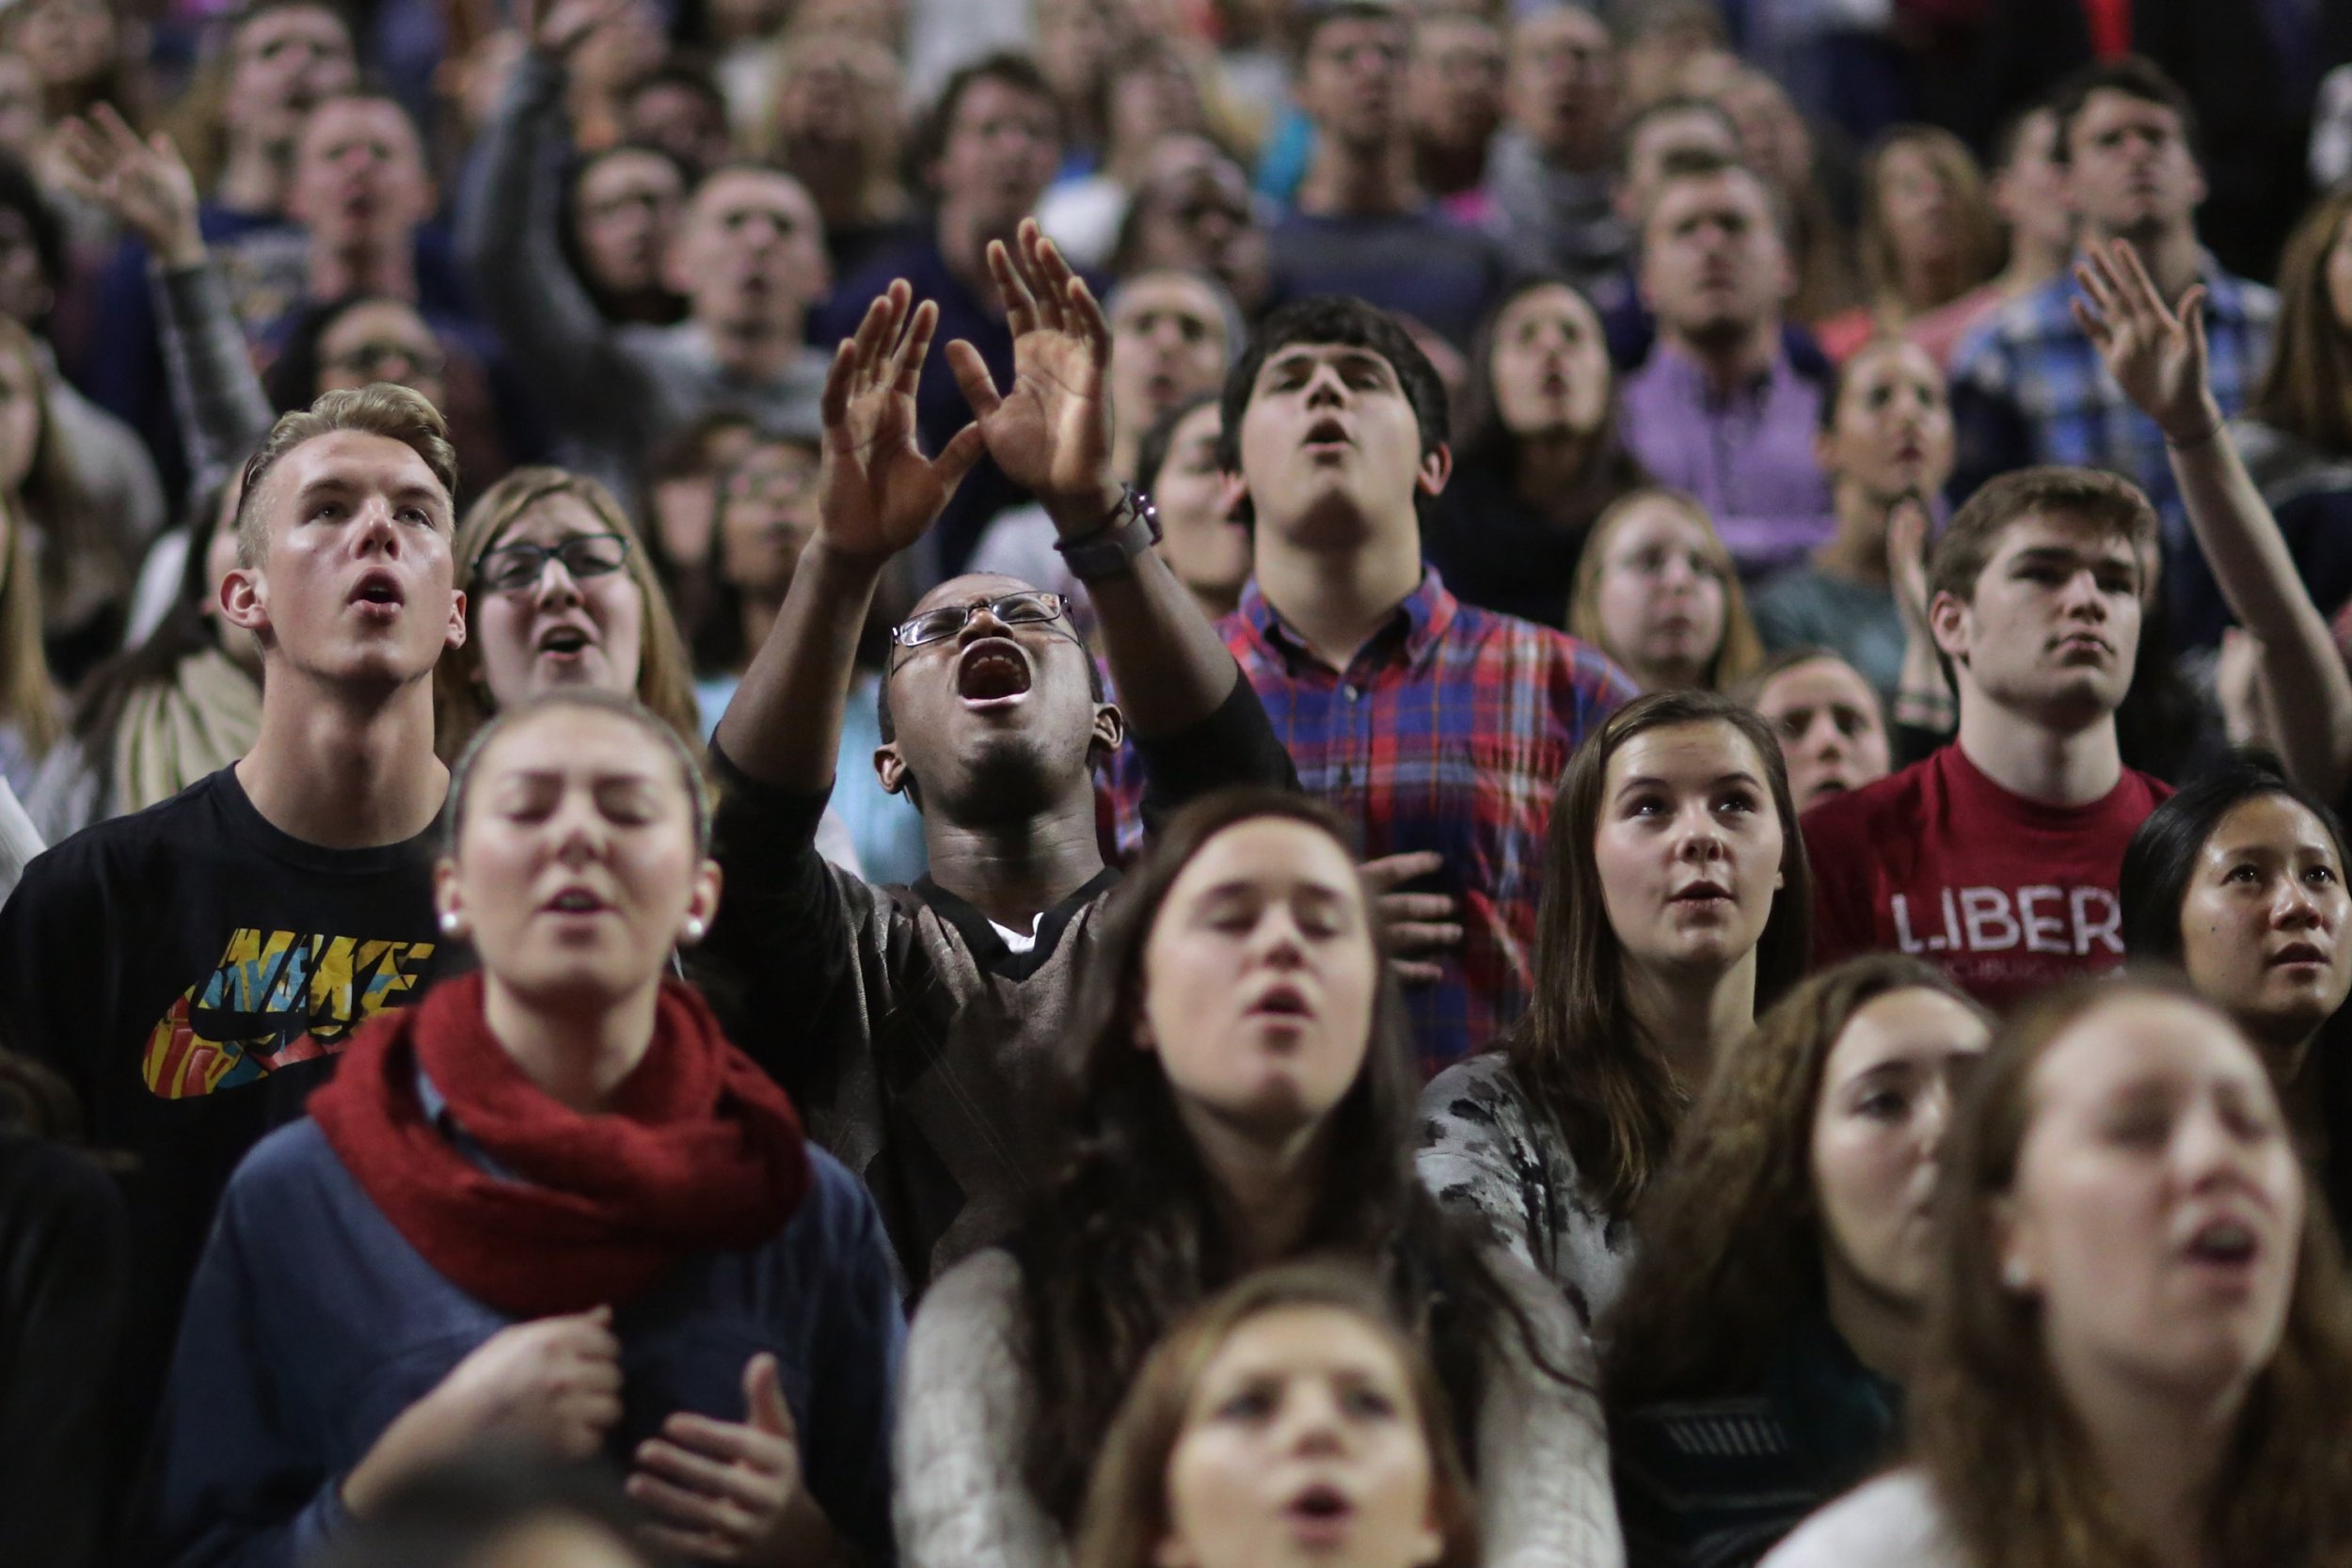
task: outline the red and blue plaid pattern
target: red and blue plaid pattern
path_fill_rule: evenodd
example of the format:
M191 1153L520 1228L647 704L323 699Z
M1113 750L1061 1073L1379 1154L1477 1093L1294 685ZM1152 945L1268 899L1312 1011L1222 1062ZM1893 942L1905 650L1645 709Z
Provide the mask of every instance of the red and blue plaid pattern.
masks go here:
M1553 795L1571 752L1592 726L1638 692L1627 676L1601 653L1557 630L1459 603L1426 568L1421 585L1343 672L1314 657L1263 599L1253 581L1219 629L1288 748L1304 790L1331 805L1356 829L1359 859L1433 849L1446 859L1438 882L1459 901L1466 940L1440 980L1407 992L1417 1049L1427 1074L1489 1044L1521 1012L1529 992L1544 841ZM1122 851L1140 847L1139 771L1132 751L1122 751L1114 769Z

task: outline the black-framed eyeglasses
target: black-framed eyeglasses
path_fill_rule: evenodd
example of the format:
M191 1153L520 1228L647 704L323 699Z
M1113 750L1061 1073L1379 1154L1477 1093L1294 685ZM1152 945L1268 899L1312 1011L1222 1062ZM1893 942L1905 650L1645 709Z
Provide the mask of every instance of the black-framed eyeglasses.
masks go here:
M539 581L549 559L559 562L573 579L585 579L620 570L628 560L629 541L619 533L574 534L552 546L518 542L489 549L477 559L474 575L475 586L485 592L512 592L530 588Z
M1057 593L1030 590L959 605L940 606L892 627L890 637L898 647L914 648L958 635L983 608L1006 626L1046 623L1066 618L1071 610L1069 599Z

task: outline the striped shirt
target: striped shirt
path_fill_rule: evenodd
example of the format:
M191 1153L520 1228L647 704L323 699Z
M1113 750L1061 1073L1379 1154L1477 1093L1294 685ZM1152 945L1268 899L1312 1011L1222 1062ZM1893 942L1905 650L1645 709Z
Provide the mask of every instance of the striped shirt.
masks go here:
M1425 1075L1487 1045L1520 1014L1529 994L1544 841L1553 796L1570 753L1587 731L1638 690L1606 656L1560 631L1462 604L1425 568L1422 582L1343 671L1311 654L1251 583L1219 629L1292 756L1303 789L1334 808L1354 828L1359 860L1433 849L1446 860L1433 885L1457 899L1466 940L1444 962L1444 977L1407 991L1417 1049ZM1122 851L1140 844L1139 768L1130 749L1113 768Z

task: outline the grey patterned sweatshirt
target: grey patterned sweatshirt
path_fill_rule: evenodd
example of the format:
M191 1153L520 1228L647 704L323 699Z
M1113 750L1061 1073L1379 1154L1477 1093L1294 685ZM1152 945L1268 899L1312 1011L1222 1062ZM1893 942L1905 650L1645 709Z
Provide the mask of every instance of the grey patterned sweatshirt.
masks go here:
M1588 1329L1613 1303L1624 1282L1633 1242L1629 1225L1607 1214L1592 1200L1555 1119L1523 1089L1503 1053L1490 1052L1458 1062L1428 1084L1421 1101L1422 1147L1416 1161L1420 1179L1445 1208L1485 1224L1497 1243L1561 1289Z

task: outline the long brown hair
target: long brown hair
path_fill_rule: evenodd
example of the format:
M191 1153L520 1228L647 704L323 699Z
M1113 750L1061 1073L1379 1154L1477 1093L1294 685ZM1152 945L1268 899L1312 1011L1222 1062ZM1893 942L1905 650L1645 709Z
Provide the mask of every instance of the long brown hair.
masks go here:
M1719 692L1685 690L1649 694L1621 707L1586 737L1570 760L1555 796L1549 829L1534 958L1534 980L1530 1006L1503 1042L1515 1075L1554 1119L1589 1190L1612 1217L1629 1214L1662 1164L1694 1088L1679 1080L1661 1047L1644 1037L1628 1006L1617 942L1592 848L1602 808L1609 762L1628 742L1649 731L1693 723L1723 723L1738 732L1756 753L1783 832L1782 879L1756 949L1756 1006L1769 1006L1803 974L1810 957L1812 882L1781 751L1770 727L1752 711Z
M31 332L11 318L0 317L0 354L22 362L27 393L36 400L39 417L35 453L18 494L8 498L21 545L10 545L9 586L21 579L37 592L34 611L46 619L63 612L85 583L76 580L85 571L103 591L104 603L120 609L128 598L135 569L113 519L103 518L81 483L69 436L54 417L48 393L53 376ZM45 547L37 552L23 535L27 523L40 530ZM15 672L11 672L10 688L16 689ZM72 626L49 628L70 632Z
M1947 129L1920 124L1902 124L1885 131L1866 156L1861 181L1862 207L1857 247L1874 308L1882 320L1895 324L1955 299L1993 278L2001 269L2005 251L1998 216L1979 165L1965 144ZM1901 297L1900 263L1885 220L1882 179L1890 155L1902 148L1918 152L1947 189L1957 214L1959 253L1951 291L1943 297L1915 305Z
M1829 1056L1853 1017L1872 1002L1893 992L1922 989L1947 997L1991 1023L1991 1016L1939 971L1908 955L1873 953L1804 979L1758 1020L1755 1031L1720 1064L1680 1131L1672 1158L1643 1205L1634 1228L1643 1241L1611 1321L1606 1385L1612 1407L1629 1408L1666 1399L1732 1392L1759 1372L1807 1298L1819 1295L1824 1266L1820 1213L1813 1191L1809 1154Z
M1405 1372L1430 1462L1432 1504L1444 1547L1434 1568L1473 1568L1479 1556L1476 1511L1470 1482L1450 1424L1446 1394L1427 1358L1397 1321L1392 1304L1378 1282L1363 1271L1326 1259L1288 1264L1252 1274L1187 1314L1155 1347L1138 1373L1107 1433L1089 1486L1073 1555L1073 1568L1155 1568L1157 1550L1171 1530L1166 1475L1201 1379L1230 1338L1250 1322L1270 1312L1301 1307L1324 1308L1350 1314L1379 1338Z
M446 762L456 758L493 708L482 673L478 636L474 625L481 600L470 595L482 555L531 509L549 499L567 497L585 506L604 529L628 541L623 569L639 590L643 603L641 656L634 691L637 701L675 732L696 756L703 750L701 726L681 635L639 532L608 489L595 479L554 467L526 467L511 471L472 503L452 542L458 590L469 593L469 637L464 646L445 653L436 669L436 749Z
M1586 540L1571 584L1567 630L1581 640L1623 660L1604 636L1598 598L1609 542L1616 530L1641 506L1656 502L1667 503L1699 524L1707 541L1707 553L1724 587L1723 636L1702 673L1702 686L1708 690L1726 690L1747 678L1763 660L1763 644L1746 607L1736 563L1703 504L1685 492L1661 486L1644 486L1621 495L1601 512Z
M2105 1568L2146 1560L2117 1544L2131 1540L2127 1520L2052 1373L2035 1303L2001 1283L1994 1208L2015 1185L2021 1149L2035 1115L2035 1070L2053 1046L2096 1012L2131 1000L2164 998L2196 1008L2242 1041L2236 1027L2175 976L2142 971L2124 978L2077 981L2044 997L2001 1030L1962 1104L1944 1161L1939 1251L1923 1354L1908 1414L1913 1446L1952 1530L1979 1568ZM2324 1202L2311 1192L2283 1335L2271 1363L2255 1378L2214 1487L2206 1523L2208 1560L2232 1564L2343 1564L2352 1560L2352 1313Z
M1084 974L1057 1071L1060 1146L1048 1168L1057 1171L1009 1244L1021 1266L1035 1410L1025 1472L1039 1501L1068 1528L1074 1526L1091 1467L1123 1393L1153 1344L1181 1315L1243 1272L1209 1173L1185 1126L1157 1053L1137 1048L1136 1026L1145 997L1144 948L1161 908L1184 869L1222 831L1267 818L1303 823L1346 847L1345 829L1325 805L1292 792L1243 787L1215 793L1182 809L1111 898ZM1414 1176L1420 1077L1406 1049L1404 1009L1376 921L1369 933L1380 972L1364 1063L1329 1117L1329 1164L1297 1253L1348 1257L1383 1269L1394 1311L1422 1336L1464 1422L1473 1422L1480 1368L1509 1324L1543 1375L1569 1376L1492 1272L1476 1233L1440 1210Z
M2263 380L2247 411L2251 416L2332 455L2352 454L2352 325L2337 322L2327 280L2327 259L2352 214L2352 185L2343 185L2319 198L2303 215L2284 247L2278 277L2279 312L2272 337L2273 354Z

